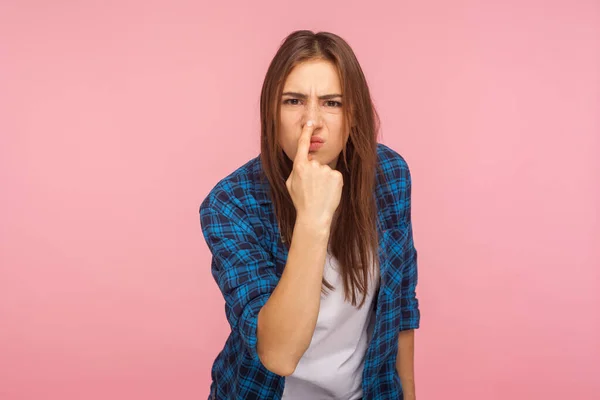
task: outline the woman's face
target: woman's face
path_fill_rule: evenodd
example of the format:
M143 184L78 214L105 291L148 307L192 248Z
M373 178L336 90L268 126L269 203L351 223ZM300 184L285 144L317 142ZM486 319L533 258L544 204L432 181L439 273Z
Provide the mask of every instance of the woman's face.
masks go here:
M336 67L331 62L322 60L311 60L300 64L294 67L288 76L284 86L280 106L279 144L290 159L294 160L297 149L297 143L303 128L307 121L312 120L315 127L311 137L320 137L325 142L320 148L309 153L310 158L320 163L329 165L332 169L336 168L338 158L345 144L344 125L344 117L341 87Z

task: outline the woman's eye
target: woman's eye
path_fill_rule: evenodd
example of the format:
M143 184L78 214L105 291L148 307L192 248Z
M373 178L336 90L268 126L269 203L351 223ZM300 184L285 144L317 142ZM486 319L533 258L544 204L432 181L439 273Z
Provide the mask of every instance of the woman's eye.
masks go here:
M343 105L339 102L337 101L328 101L325 103L329 106L334 107L340 107Z

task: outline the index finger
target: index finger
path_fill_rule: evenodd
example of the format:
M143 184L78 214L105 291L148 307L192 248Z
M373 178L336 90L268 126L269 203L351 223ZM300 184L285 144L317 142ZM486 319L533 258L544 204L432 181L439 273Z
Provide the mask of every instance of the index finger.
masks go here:
M304 126L298 141L296 156L295 155L294 163L304 162L308 161L308 157L310 146L310 140L312 133L314 129L314 125L313 121L308 121Z

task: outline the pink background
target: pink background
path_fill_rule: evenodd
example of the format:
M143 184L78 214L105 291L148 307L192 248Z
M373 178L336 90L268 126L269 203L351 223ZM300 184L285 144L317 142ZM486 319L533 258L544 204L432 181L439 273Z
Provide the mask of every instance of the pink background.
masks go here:
M295 28L334 31L350 42L363 67L383 122L383 141L406 157L413 173L413 220L419 257L422 327L417 336L416 374L419 400L464 399L600 399L600 366L600 4L596 1L561 1L279 2L126 1L2 1L0 14L0 399L195 399L207 397L211 365L228 333L221 296L210 274L210 255L200 232L198 205L215 182L257 154L259 149L258 102L264 73L281 40Z

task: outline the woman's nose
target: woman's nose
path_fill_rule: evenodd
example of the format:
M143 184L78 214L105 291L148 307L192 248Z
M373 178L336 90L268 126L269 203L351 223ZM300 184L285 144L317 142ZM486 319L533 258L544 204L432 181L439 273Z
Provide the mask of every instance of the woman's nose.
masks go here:
M307 120L313 120L316 126L319 126L321 122L321 111L318 105L319 104L314 104L313 102L309 102L309 104L307 105L305 114L304 119L305 124Z

